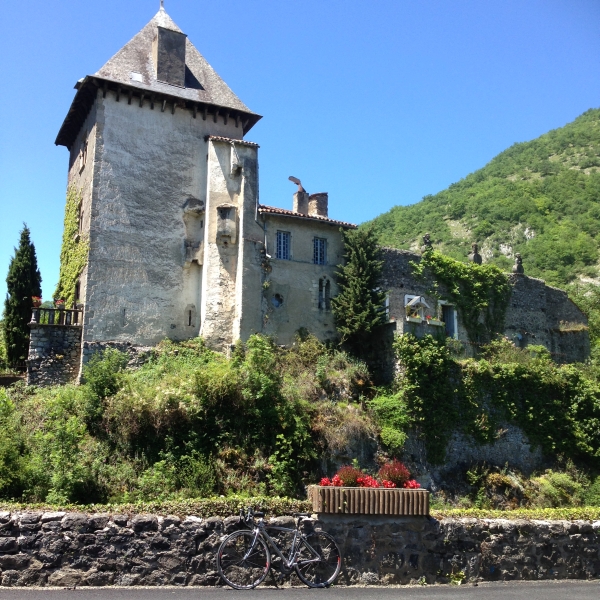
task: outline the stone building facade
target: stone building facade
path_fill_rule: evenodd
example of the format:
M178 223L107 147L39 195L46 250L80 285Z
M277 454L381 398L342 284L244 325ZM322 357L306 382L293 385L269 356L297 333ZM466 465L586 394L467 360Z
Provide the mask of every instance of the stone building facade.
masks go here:
M222 351L258 332L271 335L281 344L291 344L298 329L306 329L324 341L337 338L329 300L337 294L335 271L343 259L342 231L356 226L329 218L327 193L308 194L298 179L289 177L298 187L290 210L259 204L258 145L243 138L261 117L249 109L227 86L162 8L149 23L96 73L77 81L75 97L55 142L69 149L68 185L79 193L79 236L89 244L88 260L73 291L84 309L73 348L52 349L49 340L65 337L39 328L62 326L33 325L30 355L30 382L45 382L45 368L57 369L56 354L79 361L79 368L68 368L70 378L95 351L111 346L128 349L134 361L140 360L136 348L149 348L165 338L181 340L202 336L210 347ZM506 321L506 334L520 345L543 344L563 362L585 359L589 354L586 318L561 290L548 287L541 281L517 274L512 277L513 293ZM380 286L387 291L389 324L382 329L381 347L389 363L392 359L390 336L411 332L421 335L433 331L467 342L466 330L453 304L429 297L425 284L414 279L410 264L420 256L403 250L384 249L384 272Z
M335 336L328 300L336 291L332 272L341 259L341 228L354 226L327 218L327 194L297 194L294 210L282 210L258 204L258 145L242 138L261 117L247 108L224 83L162 8L152 20L95 74L84 78L76 84L77 93L55 143L67 146L70 152L68 184L81 192L80 234L89 241L89 257L75 293L84 306L82 339L87 348L108 342L150 346L165 338L180 340L202 335L211 347L222 350L256 332L274 334L281 343L290 343L297 328L306 327L324 340Z

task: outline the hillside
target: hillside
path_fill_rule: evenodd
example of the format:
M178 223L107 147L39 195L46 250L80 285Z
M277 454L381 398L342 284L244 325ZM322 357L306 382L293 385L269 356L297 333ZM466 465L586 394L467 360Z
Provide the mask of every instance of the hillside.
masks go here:
M600 241L600 109L590 109L571 123L528 142L515 144L497 156L484 167L437 194L424 197L421 202L408 206L397 206L372 221L381 243L386 246L410 249L419 248L422 234L429 232L437 250L465 261L473 242L479 242L484 261L493 263L506 270L511 269L516 251L522 254L527 275L542 277L549 283L562 286L578 278L584 280L598 277L598 248Z

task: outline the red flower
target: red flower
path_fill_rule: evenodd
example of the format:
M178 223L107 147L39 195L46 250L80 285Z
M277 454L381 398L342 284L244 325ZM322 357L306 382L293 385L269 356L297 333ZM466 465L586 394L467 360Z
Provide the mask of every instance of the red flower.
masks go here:
M404 488L413 489L418 489L422 486L415 480L413 479L405 482L403 485Z
M357 483L359 487L370 488L380 488L379 484L376 479L368 475L364 475L364 476L357 479Z
M382 483L383 487L386 488L396 488L396 484L392 482L387 480L383 480Z
M322 478L320 482L320 486L331 486L332 484L331 480L329 478L325 477L326 478Z
M341 487L345 484L344 483L340 478L338 474L336 474L332 479L331 484L336 487Z

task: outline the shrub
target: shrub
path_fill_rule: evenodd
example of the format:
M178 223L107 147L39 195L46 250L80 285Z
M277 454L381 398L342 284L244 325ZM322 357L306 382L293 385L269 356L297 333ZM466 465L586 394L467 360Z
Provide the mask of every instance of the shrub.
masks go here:
M576 506L581 505L583 497L583 485L577 481L569 474L547 470L544 474L538 477L532 478L531 483L533 487L531 505L536 507L551 508L566 506Z
M351 487L355 487L359 485L358 482L359 479L365 476L365 475L361 470L349 465L347 465L342 467L338 470L337 474L339 478L342 482L344 486Z
M383 465L378 472L378 477L383 481L389 481L393 483L398 487L403 487L404 483L410 479L410 473L406 466L401 462L397 460L394 460Z
M600 476L598 476L592 484L588 488L584 493L583 498L583 504L586 506L600 507Z

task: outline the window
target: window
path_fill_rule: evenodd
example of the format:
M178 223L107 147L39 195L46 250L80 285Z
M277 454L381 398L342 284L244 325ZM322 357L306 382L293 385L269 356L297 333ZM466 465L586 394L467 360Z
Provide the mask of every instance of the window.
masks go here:
M289 232L277 231L276 236L276 259L290 260L290 237L291 237Z
M325 278L319 279L318 296L318 308L321 310L327 310L327 311L331 309L331 285L329 279Z
M326 256L327 240L322 238L314 238L314 247L313 260L314 264L325 265L326 263Z
M442 304L441 308L442 310L442 320L445 324L445 328L446 336L452 338L457 338L456 323L456 312L454 306L450 305Z

